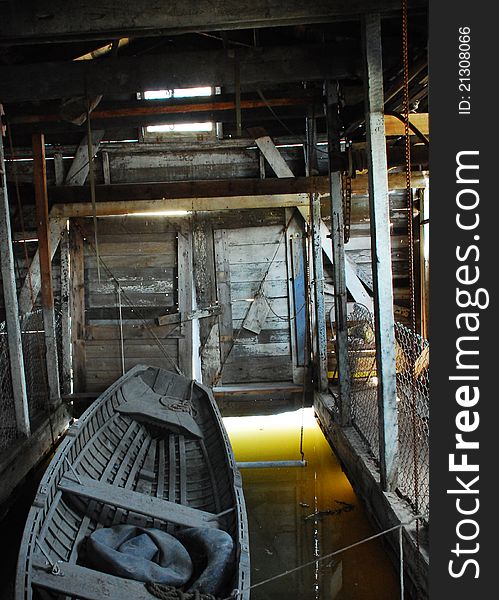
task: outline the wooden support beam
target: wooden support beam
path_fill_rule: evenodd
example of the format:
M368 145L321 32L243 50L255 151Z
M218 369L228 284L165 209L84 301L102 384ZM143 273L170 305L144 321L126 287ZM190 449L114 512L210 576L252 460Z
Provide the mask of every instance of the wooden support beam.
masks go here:
M204 211L239 210L299 206L308 206L308 198L307 194L280 194L282 195L258 196L242 196L209 198L145 200L97 203L96 208L97 216L107 216L149 213L186 211L191 212ZM91 217L93 212L91 203L79 203L77 204L61 204L53 207L52 214L65 218L78 217Z
M321 202L318 194L310 194L310 200L311 204L310 208L311 220L312 247L314 282L314 300L317 343L317 361L319 390L324 391L328 389L328 385L326 317L325 312L323 254L320 228L321 224ZM311 173L316 162L316 144L317 134L315 118L307 118L307 172Z
M96 185L96 200L103 203L113 201L169 199L175 200L182 199L217 198L222 197L276 195L303 193L325 193L329 190L327 177L300 177L294 178L292 176L284 179L276 178L261 179L253 178L159 182L141 183L128 183L104 185ZM50 199L53 204L85 202L90 202L90 192L88 186L50 187Z
M63 155L60 151L54 154L55 185L59 186L64 183L65 176L64 174Z
M305 339L306 323L302 320L310 315L309 308L306 304L306 295L300 286L304 280L303 247L301 238L290 240L291 248L290 260L288 262L288 272L299 278L291 289L288 285L288 300L291 314L296 322L293 330L291 347L293 353L293 375L294 381L303 381L303 368L306 362L305 351ZM295 176L271 138L266 134L264 129L260 128L251 131L255 136L255 142L261 153L279 179L289 180ZM320 387L327 386L327 348L324 344L324 350L326 357L324 364L319 360L318 370ZM309 219L310 207L310 205L296 205L306 224ZM318 346L316 355L321 356L321 352ZM319 325L316 329L318 339L320 329ZM286 218L289 222L289 211L286 211ZM324 338L325 336L325 321L324 323ZM319 218L320 216L320 202L319 204ZM304 305L302 309L301 305L302 301Z
M394 136L400 136L405 135L405 127L403 122L399 119L392 115L385 115L384 119L385 123L385 137ZM413 125L425 136L429 134L429 117L428 113L413 113L409 115L410 123Z
M78 147L74 158L66 177L65 184L68 186L80 186L84 184L89 174L89 153L88 149L87 136L85 135ZM104 130L96 130L92 132L92 156L95 156L97 152L104 134Z
M21 315L31 311L41 288L41 276L40 265L39 250L38 248L32 260L28 270L30 272L26 276L19 294L19 309ZM49 217L49 238L50 260L52 260L59 244L66 222L66 218L56 217L52 216L52 211Z
M347 301L347 287L357 301L361 292L368 296L358 279L346 269L344 239L343 201L342 196L342 173L334 168L334 160L340 153L340 135L339 102L337 87L337 82L327 82L327 110L328 148L330 179L331 235L331 246L333 272L334 302L336 329L336 359L338 371L338 388L340 404L340 419L343 426L351 425L350 372L348 358Z
M377 374L378 380L378 405L381 483L384 491L392 491L397 487L398 471L398 421L397 410L395 345L390 230L386 147L384 131L384 115L383 76L381 38L381 26L379 13L363 17L362 30L364 52L366 92L366 134L368 146L370 219L372 248L372 266L374 289L374 306Z
M177 52L129 57L116 57L112 60L55 62L0 67L0 96L4 102L15 102L59 99L63 97L131 94L141 90L170 89L203 86L220 86L225 88L234 86L234 61L227 50L212 50ZM360 73L360 67L351 53L342 46L307 44L299 46L244 48L238 50L240 70L240 84L245 87L316 80L354 78ZM325 60L324 55L335 56L335 61ZM165 6L163 2L159 14L163 13Z
M55 41L116 39L131 36L138 37L176 34L194 32L217 31L323 23L339 19L352 20L367 11L395 11L401 9L397 0L358 0L353 3L347 0L309 0L305 3L295 0L289 0L284 11L280 1L254 0L249 4L220 0L214 4L209 0L176 0L166 4L160 0L123 0L120 4L120 10L103 10L101 3L96 0L87 0L76 5L70 12L61 10L61 4L56 0L44 1L43 12L34 0L24 0L0 25L0 37L5 45L32 43L39 41ZM421 0L412 0L409 6L422 6Z
M9 205L5 173L5 166L2 137L0 131L0 175L1 179L0 192L0 259L8 341L10 368L14 406L17 430L21 436L30 436L30 425L25 378L19 315L14 268L14 259L13 255ZM7 402L6 398L1 398L0 402Z
M251 110L272 107L305 107L314 103L319 97L308 92L284 97L270 97L264 100L252 97L240 98L238 103L237 89L236 85L236 99L232 96L216 96L214 100L207 98L195 99L139 100L102 103L92 111L91 118L94 126L102 122L111 123L120 119L120 123L133 125L139 121L143 126L166 122L176 122L179 117L196 122L196 120L213 120L212 115L222 120L231 120L227 113L238 109ZM46 133L53 131L62 131L61 127L51 127L56 123L67 123L59 112L18 112L9 117L9 123L18 131L20 125L42 126ZM69 130L72 125L68 124L65 129Z
M192 235L190 230L178 231L178 241L177 248L178 256L177 260L178 274L178 309L181 314L188 314L192 313L193 307L193 267L192 244ZM193 378L193 327L192 320L185 320L181 325L183 336L178 341L179 368L186 377Z
M76 393L86 392L85 357L86 323L85 318L84 261L84 240L79 228L74 223L70 221L69 237L71 274L70 283L71 344L72 367L73 377L73 391Z
M303 383L305 367L308 363L307 351L309 334L309 328L307 324L309 312L306 300L307 295L306 291L307 287L304 250L304 235L302 223L293 215L297 212L293 209L285 209L285 222L289 225L286 237L286 262L287 270L289 311L291 322L290 334L291 340L291 351L293 359L293 380L294 384Z
M43 312L47 372L49 389L49 399L52 404L58 404L61 398L60 394L56 330L54 307L54 297L53 293L48 211L48 199L46 179L46 170L44 140L43 134L36 133L32 136L34 168L34 178L39 247L39 255L41 279L42 308Z
M61 327L62 367L61 371L62 377L62 383L61 387L63 395L71 393L71 374L72 370L71 353L71 306L70 302L71 292L71 269L69 231L66 227L63 231L61 242L60 262L61 282Z
M214 231L214 241L216 280L218 300L222 310L219 319L220 356L222 368L233 346L233 325L231 295L231 285L228 242L226 230L219 229Z
M323 195L329 194L329 180L328 176L296 177L287 176L276 178L243 178L237 179L140 183L104 184L96 185L96 199L98 203L121 202L141 200L169 200L182 203L179 209L195 210L194 206L185 200L191 199L202 205L207 204L201 201L206 198L227 198L266 196L287 196L291 194L300 194L319 193ZM54 186L49 188L49 196L54 207L60 204L90 203L90 191L88 186ZM364 174L359 174L352 181L352 190L354 194L368 195L368 177ZM411 185L416 188L426 188L428 181L427 172L416 171L411 174ZM405 189L405 175L401 173L389 174L389 189ZM55 208L52 216L60 209ZM204 207L198 210L211 210Z

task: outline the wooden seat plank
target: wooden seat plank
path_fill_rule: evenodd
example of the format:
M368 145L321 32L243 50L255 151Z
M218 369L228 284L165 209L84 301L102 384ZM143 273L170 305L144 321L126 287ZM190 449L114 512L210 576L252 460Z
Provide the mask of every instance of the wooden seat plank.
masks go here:
M133 491L111 485L85 477L80 477L81 484L70 479L63 477L58 486L61 491L75 494L133 512L160 519L175 524L192 527L218 527L218 522L214 514L153 497L144 495Z
M126 597L132 597L136 600L151 600L152 596L146 589L144 583L122 578L92 570L81 566L65 562L58 562L57 565L60 570L60 574L53 575L47 567L47 561L41 556L36 556L33 562L32 576L31 583L38 588L55 591L59 594L73 597L77 597L82 600L121 600Z

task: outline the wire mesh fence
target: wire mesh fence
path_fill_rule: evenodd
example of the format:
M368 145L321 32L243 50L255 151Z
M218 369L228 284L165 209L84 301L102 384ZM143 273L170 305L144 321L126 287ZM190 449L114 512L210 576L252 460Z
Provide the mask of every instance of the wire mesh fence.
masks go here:
M49 394L46 363L43 314L40 308L21 316L20 323L29 417L32 431L48 414L49 410ZM0 453L12 445L18 437L10 365L8 342L8 334L5 322L1 322L0 328ZM60 311L56 310L56 331L59 367L61 373L62 355L62 336L61 315Z
M15 413L13 393L9 359L8 338L5 321L0 324L0 428L1 432L0 439L0 452L11 445L17 437L16 418Z
M399 476L398 491L408 501L415 511L429 519L429 343L402 324L397 322L395 328L396 350L396 371L399 438ZM348 325L349 363L351 379L351 395L352 423L367 444L374 458L379 461L379 444L377 390L374 325L373 315L368 308L360 304L356 304L350 316Z
M368 445L371 452L375 459L379 460L379 446L376 368L374 327L373 317L368 308L360 304L355 304L354 310L349 319L348 338L348 358L351 381L351 399L352 423Z
M44 329L42 309L37 309L23 316L21 320L21 332L28 404L30 421L32 425L42 418L47 414L48 400L48 391L45 352Z
M399 441L399 491L410 503L416 511L428 518L429 512L429 342L400 323L397 323L395 329L397 349L397 386Z

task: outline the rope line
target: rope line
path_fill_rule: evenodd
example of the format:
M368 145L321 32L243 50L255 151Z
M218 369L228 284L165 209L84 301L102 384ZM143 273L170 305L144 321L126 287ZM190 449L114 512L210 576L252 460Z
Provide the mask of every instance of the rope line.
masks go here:
M389 533L397 530L401 530L405 527L410 525L415 522L420 522L418 521L424 517L421 515L417 515L410 520L399 524L383 531L353 543L331 553L322 556L291 569L278 574L250 586L250 590L264 585L310 566L314 565L363 544L367 542L383 536Z

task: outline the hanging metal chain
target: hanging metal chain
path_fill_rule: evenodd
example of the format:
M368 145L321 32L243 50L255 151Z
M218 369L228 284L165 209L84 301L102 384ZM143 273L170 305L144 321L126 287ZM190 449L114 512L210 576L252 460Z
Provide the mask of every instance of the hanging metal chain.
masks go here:
M414 345L410 352L411 392L411 411L413 458L414 466L413 470L414 492L415 511L419 512L419 455L417 443L417 405L414 363L419 353L416 331L416 313L414 271L414 243L413 220L413 208L411 178L411 157L409 117L410 113L409 98L409 58L408 35L408 0L402 0L402 34L403 56L403 105L405 148L406 199L408 231L408 263L410 294L410 312L411 328L413 335ZM416 545L419 556L419 520L416 524ZM420 562L418 558L417 565L418 576L420 576Z
M344 229L344 243L346 244L350 240L351 222L352 191L352 179L349 173L342 173L342 205L343 209Z
M406 186L406 199L408 226L408 248L409 254L408 261L409 271L411 326L413 333L416 333L415 289L414 280L414 243L413 220L413 210L411 176L411 159L410 136L409 73L408 40L408 15L407 0L402 0L402 24L403 62L403 77L404 81L403 90L403 108L404 124L405 146L405 164Z

